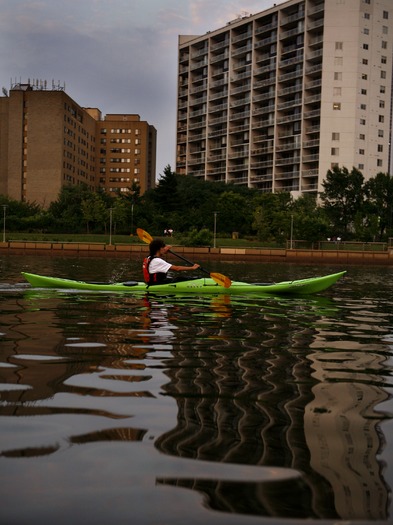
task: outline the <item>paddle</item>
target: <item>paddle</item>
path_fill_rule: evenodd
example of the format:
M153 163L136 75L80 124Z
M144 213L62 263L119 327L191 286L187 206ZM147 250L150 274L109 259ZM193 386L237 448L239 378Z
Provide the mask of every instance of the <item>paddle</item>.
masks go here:
M230 287L232 283L229 277L219 273L210 272L204 268L200 267L199 269L203 272L209 274L212 279L218 284L226 288ZM149 233L140 228L137 228L137 234L140 240L148 244L153 240L153 239ZM192 265L195 264L182 256L176 253L171 250L168 250L171 254L188 263Z

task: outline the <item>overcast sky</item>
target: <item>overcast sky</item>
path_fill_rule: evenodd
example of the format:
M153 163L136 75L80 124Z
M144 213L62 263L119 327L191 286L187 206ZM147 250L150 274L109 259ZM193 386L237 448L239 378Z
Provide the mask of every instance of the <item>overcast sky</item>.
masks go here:
M35 79L48 80L48 86L52 86L52 80L65 84L67 94L83 107L98 107L104 115L110 113L135 113L157 129L157 179L162 174L165 166L169 164L175 169L177 63L178 35L201 35L224 26L239 15L255 14L283 1L270 0L35 0L0 0L0 85L9 90L11 81L24 82Z

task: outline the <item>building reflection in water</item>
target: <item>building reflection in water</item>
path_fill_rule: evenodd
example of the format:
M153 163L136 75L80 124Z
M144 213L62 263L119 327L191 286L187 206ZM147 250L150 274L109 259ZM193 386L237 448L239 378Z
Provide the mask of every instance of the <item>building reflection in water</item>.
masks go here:
M386 519L389 500L389 491L383 479L383 465L376 459L383 448L384 438L378 427L381 417L375 410L376 406L388 398L387 393L377 385L379 381L378 372L383 370L385 357L374 353L368 353L366 348L361 352L318 352L308 355L314 370L313 377L319 380L312 388L313 399L305 408L304 420L305 438L311 454L311 467L328 481L334 489L335 506L339 515L353 519ZM360 371L358 381L350 380L354 373L353 367Z
M217 467L217 477L159 476L156 483L190 488L205 494L210 508L234 513L295 518L384 520L389 517L390 489L383 479L383 466L377 458L384 446L384 438L379 426L384 415L377 412L376 406L388 398L383 379L391 372L385 363L387 357L384 344L360 345L347 332L335 335L333 327L340 322L331 304L319 299L290 300L291 315L286 315L288 304L284 299L252 303L223 296L201 301L153 300L127 306L127 301L93 303L87 315L83 302L73 304L72 321L66 302L60 310L47 298L38 325L34 310L9 315L5 322L14 338L4 345L3 360L14 367L1 369L3 383L29 385L28 389L7 393L8 404L1 414L18 416L68 412L101 416L110 422L107 428L67 436L70 444L84 444L99 441L143 441L148 430L124 425L118 403L121 397L156 397L158 409L162 393L177 402L177 425L156 438L155 445L159 451L172 456L213 462ZM237 466L240 472L244 465L292 469L301 473L300 477L246 483L221 475L220 465L224 463ZM35 401L69 393L83 396L87 392L98 399L113 398L110 411L99 406L78 408L52 405L34 405ZM52 454L58 449L54 446L2 451L5 456ZM102 347L97 350L77 342L74 349L75 322L79 322L80 341L91 334ZM154 380L159 392L154 391L150 375L158 369L145 363L154 352L163 374ZM131 385L123 394L104 385L127 381ZM99 382L88 388L83 384L83 376L94 376ZM41 337L46 326L51 326L50 337Z
M165 392L176 399L178 407L177 426L157 439L156 445L160 451L176 456L227 463L294 468L302 473L302 479L277 482L242 484L232 480L211 481L187 478L187 474L177 479L159 479L161 483L191 488L206 493L210 506L216 510L274 516L328 519L353 519L386 520L389 514L390 490L383 477L383 466L377 458L385 443L379 425L384 416L374 408L388 397L379 374L388 373L384 368L386 357L383 345L375 345L369 353L366 346L359 351L353 351L353 341L339 343L348 350L332 353L328 349L332 342L327 341L318 325L329 321L315 316L314 323L310 323L310 312L303 312L308 316L307 327L300 331L282 316L265 314L262 323L255 319L255 333L243 332L241 318L229 317L230 324L207 342L203 328L196 332L190 352L190 341L185 345L180 343L167 371L170 382L164 388Z

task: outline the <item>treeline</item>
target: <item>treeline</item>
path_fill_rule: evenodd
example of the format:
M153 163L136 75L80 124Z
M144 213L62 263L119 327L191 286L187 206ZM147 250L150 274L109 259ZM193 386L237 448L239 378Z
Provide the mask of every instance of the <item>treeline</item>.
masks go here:
M295 199L288 193L265 193L246 187L221 183L206 182L193 177L175 175L168 164L156 188L147 191L142 197L136 185L131 192L113 197L102 191L92 192L85 186L65 186L47 210L33 203L23 203L0 196L0 206L6 206L7 231L54 233L108 233L110 226L112 232L118 234L132 234L138 226L156 235L163 235L164 230L170 228L180 235L192 237L197 245L198 235L205 242L212 233L215 222L217 235L228 236L235 232L244 237L257 237L259 241L283 243L291 237L312 242L329 238L340 237L345 240L372 241L384 241L393 236L393 177L384 173L378 173L375 177L365 181L361 172L356 169L334 168L328 172L318 199L314 196L307 194Z

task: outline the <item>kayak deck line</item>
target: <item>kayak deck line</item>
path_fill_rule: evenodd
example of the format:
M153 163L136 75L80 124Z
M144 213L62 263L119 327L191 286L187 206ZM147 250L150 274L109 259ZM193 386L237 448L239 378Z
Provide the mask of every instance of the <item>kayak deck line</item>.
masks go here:
M261 283L248 283L234 280L229 288L222 287L210 277L193 279L189 280L150 286L143 282L133 281L128 281L121 283L98 283L81 281L55 277L43 276L26 272L22 272L23 277L35 288L49 288L117 292L163 294L169 293L194 294L227 294L231 295L252 294L280 294L284 295L299 294L314 294L325 290L337 282L347 271L342 271L337 273L316 277L267 284Z

